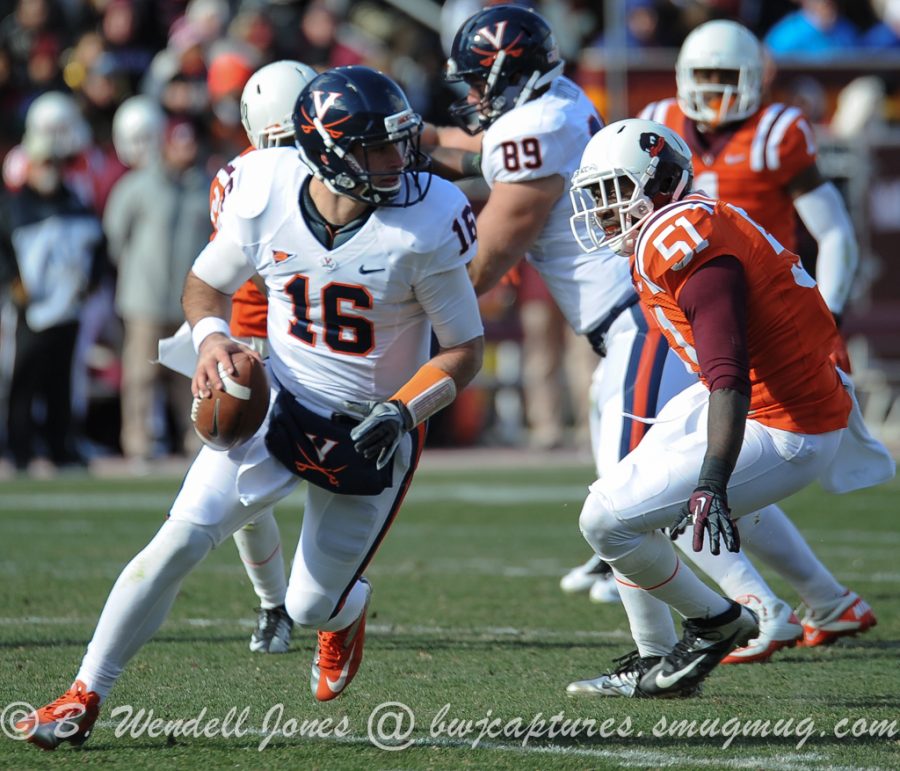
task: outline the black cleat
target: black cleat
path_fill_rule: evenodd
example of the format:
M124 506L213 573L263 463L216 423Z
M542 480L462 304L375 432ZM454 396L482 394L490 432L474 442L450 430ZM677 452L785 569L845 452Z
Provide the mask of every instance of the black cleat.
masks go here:
M637 687L643 696L658 698L689 695L706 677L733 649L746 643L759 635L758 619L755 613L745 606L732 602L732 608L711 619L688 619L683 622L684 635L674 649L640 678Z

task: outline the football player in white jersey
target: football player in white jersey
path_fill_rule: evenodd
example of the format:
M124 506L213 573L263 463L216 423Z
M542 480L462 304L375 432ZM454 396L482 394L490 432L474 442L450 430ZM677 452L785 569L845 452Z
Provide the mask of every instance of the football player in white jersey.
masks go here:
M199 256L185 284L184 307L200 357L191 388L199 399L224 386L218 371L233 372L232 355L251 350L230 339L226 318L229 294L256 272L268 288L269 375L273 401L263 426L251 440L225 453L204 447L193 464L161 530L124 570L111 592L74 684L64 696L18 722L18 729L34 743L52 749L65 739L78 745L88 737L102 702L128 661L164 621L184 576L215 546L295 488L303 476L308 482L303 524L286 595L286 606L295 624L319 631L310 686L317 700L330 700L343 692L360 666L371 587L362 575L397 512L415 471L428 417L450 403L481 367L483 332L476 298L465 268L477 245L469 202L455 186L422 170L426 160L418 150L421 121L396 83L374 70L352 65L322 73L302 90L294 114L300 158L294 150L278 148L245 156L236 163L233 190L221 216L216 236ZM432 331L440 346L429 358Z
M445 79L466 84L470 92L451 107L451 114L464 131L443 127L428 131L430 140L440 145L431 152L438 166L452 174L483 174L491 193L478 218L479 250L468 269L478 294L486 292L525 254L538 271L574 332L584 335L602 358L594 374L591 389L591 440L598 476L633 448L648 428L636 418L652 418L667 399L695 380L669 352L661 333L642 314L625 265L608 250L586 256L572 238L568 222L571 211L566 193L584 146L604 123L581 88L562 74L564 66L548 23L535 12L519 6L499 5L479 11L462 24L454 38ZM597 557L562 585L568 591L592 587L597 601L614 601L619 594L609 568Z

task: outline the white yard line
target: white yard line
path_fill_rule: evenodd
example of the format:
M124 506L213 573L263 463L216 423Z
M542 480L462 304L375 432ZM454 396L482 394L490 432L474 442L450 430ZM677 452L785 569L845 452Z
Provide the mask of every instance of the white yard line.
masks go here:
M588 758L615 761L620 767L639 768L655 767L660 768L683 767L692 768L759 769L763 771L805 771L812 767L820 771L885 771L877 767L848 766L824 764L829 756L820 752L780 753L771 757L756 755L741 757L702 757L666 751L635 749L608 749L540 744L526 744L481 740L474 749L470 740L441 737L426 737L412 740L408 749L426 749L433 748L466 750L470 752L507 752L521 755ZM355 746L375 746L367 736L348 735L297 739L300 743L325 743ZM384 758L392 766L404 760L404 751L383 751ZM245 725L242 729L247 736L267 737L268 732ZM96 725L101 728L116 729L120 724L110 720L100 720ZM724 753L735 754L736 742L727 750L720 750ZM709 739L710 746L717 746L718 739ZM281 747L279 734L275 734L274 740Z

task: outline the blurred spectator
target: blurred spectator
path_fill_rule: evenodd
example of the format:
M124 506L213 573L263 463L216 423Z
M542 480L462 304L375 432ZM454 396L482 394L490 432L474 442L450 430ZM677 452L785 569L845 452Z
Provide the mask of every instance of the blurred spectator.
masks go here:
M17 113L21 100L21 91L14 78L12 57L8 49L0 44L0 114L4 115L0 125L0 156L4 155L18 140L21 135L23 121Z
M134 93L143 74L147 69L153 57L153 44L152 27L146 17L147 4L129 0L112 0L104 8L101 27L107 50L116 70L128 78L129 93Z
M166 47L155 55L141 85L141 91L157 100L169 114L196 119L201 119L208 107L208 97L206 81L207 73L203 35L198 28L182 20L174 25Z
M58 9L51 0L18 0L15 11L0 22L0 46L10 52L15 77L20 86L36 91L49 90L54 80L58 75L58 57L67 42Z
M655 0L625 0L625 46L631 48L673 47L678 42L673 36L676 27L672 23L672 7ZM594 41L593 45L600 47L608 47L612 41L613 36L610 30L606 30L602 36Z
M764 41L775 57L794 56L802 57L817 56L828 53L832 54L853 49L858 44L859 36L857 28L845 17L841 14L837 0L800 0L800 9L786 16L774 25L765 37Z
M270 63L280 58L277 47L276 32L272 22L265 8L255 8L247 10L242 10L230 23L228 29L228 38L235 41L245 49L252 53L253 61L258 62L260 66Z
M301 60L320 70L337 66L352 65L363 63L363 58L358 52L339 39L338 31L342 21L331 5L323 0L312 0L301 17L299 34L292 48L290 58Z
M122 446L125 456L140 463L155 456L157 433L152 424L157 386L163 386L176 432L172 451L194 451L197 441L189 420L191 394L182 377L152 362L156 357L158 339L172 335L184 319L179 298L184 279L196 256L209 239L208 178L198 170L198 144L196 130L189 121L170 120L165 131L160 162L127 173L112 191L103 221L112 258L119 268L115 305L124 323L122 403Z
M866 31L861 40L861 45L867 48L878 49L900 48L900 0L875 0L876 10L881 20Z
M105 260L103 235L99 220L64 183L64 165L82 140L74 133L32 118L34 110L41 112L48 102L37 100L29 112L23 146L27 162L23 187L12 194L3 209L0 243L8 268L0 273L11 279L12 293L18 312L15 330L15 353L8 403L7 436L16 469L24 472L37 454L41 440L53 464L60 467L83 463L77 452L72 414L73 359L79 330L79 316L93 282Z

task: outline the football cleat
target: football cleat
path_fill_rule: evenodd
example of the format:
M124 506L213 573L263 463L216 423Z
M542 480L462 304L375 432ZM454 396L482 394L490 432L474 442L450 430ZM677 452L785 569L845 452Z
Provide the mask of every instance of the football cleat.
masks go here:
M560 581L560 588L566 593L576 593L590 590L593 585L597 580L612 576L612 571L609 565L594 553L585 563L574 568L564 575Z
M611 572L608 576L604 576L595 580L589 591L589 598L592 602L600 604L613 603L620 602L620 598L618 585L614 577Z
M53 750L63 742L67 741L76 746L80 746L88 739L99 713L100 697L96 692L86 690L85 684L77 679L69 690L56 700L42 707L16 723L14 729L24 739L46 750Z
M848 590L839 603L824 615L818 616L815 611L809 610L802 619L803 633L802 639L797 644L801 647L813 647L831 644L841 637L853 635L864 632L876 625L877 620L870 606L854 592Z
M781 601L767 605L759 601L755 596L745 595L735 600L742 604L750 606L759 618L759 636L749 641L746 646L734 649L722 660L721 664L737 664L767 661L778 649L794 647L803 635L803 628L797 617L787 604Z
M256 628L252 633L249 647L251 652L268 653L283 653L287 651L290 645L293 622L283 604L274 608L259 608Z
M720 615L728 619L714 626L709 625L709 620L686 619L683 624L683 637L670 652L640 678L637 687L643 695L658 698L689 695L721 661L729 653L737 646L745 645L749 640L759 636L759 627L756 614L746 606L732 602L732 608Z
M367 591L366 600L361 613L354 622L344 629L336 632L318 631L318 642L311 671L311 690L318 701L329 701L340 695L357 673L362 659L365 634L366 616L371 596L371 587L363 578Z
M616 668L593 679L571 682L566 689L567 694L577 696L609 696L638 697L642 695L637 691L637 685L641 677L651 668L661 661L661 657L643 657L636 650L615 659Z

